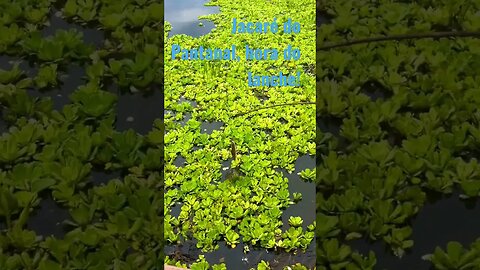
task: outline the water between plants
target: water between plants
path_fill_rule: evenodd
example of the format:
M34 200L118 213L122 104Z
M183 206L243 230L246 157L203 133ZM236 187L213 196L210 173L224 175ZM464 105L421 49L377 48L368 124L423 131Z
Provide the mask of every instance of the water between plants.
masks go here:
M163 92L160 88L147 94L137 93L125 93L118 90L114 84L106 87L118 95L116 130L121 131L132 129L143 135L147 134L152 128L155 119L163 119ZM27 224L28 228L45 237L52 235L58 238L62 238L69 229L63 222L71 218L68 210L62 207L53 200L49 194L42 194L42 199L39 206L31 215ZM59 74L60 85L56 88L44 91L34 88L28 89L30 96L41 98L47 97L51 99L55 110L61 110L63 106L70 103L69 97L77 88L85 83L85 69L79 65L73 64ZM42 30L43 37L54 35L57 30L76 29L83 34L84 41L97 47L101 47L104 39L103 31L82 27L68 22L57 16L54 9L50 18L50 25ZM24 59L15 58L7 56L0 56L0 69L10 69L14 63L19 63L20 68L32 79L37 73L38 67ZM90 176L90 185L102 185L113 179L122 177L121 172L117 171L112 172L106 171L101 168L94 168ZM4 121L0 118L0 134L7 131L8 127ZM0 224L1 229L4 224Z
M222 242L219 244L220 248L213 252L204 254L210 264L215 264L224 262L229 270L240 270L249 269L257 266L262 260L268 261L273 269L283 269L284 266L300 263L313 268L315 261L315 242L313 241L305 252L299 252L295 255L291 253L269 251L262 249L250 249L251 251L244 255L243 249L244 245L241 242L235 249L230 248ZM289 173L283 169L278 169L289 181L289 190L291 194L297 192L302 194L302 200L296 204L289 207L283 212L282 221L284 224L283 230L288 230L288 220L290 216L300 216L304 222L303 228L312 223L315 219L315 184L312 182L306 182L301 179L298 173L308 168L313 169L315 165L315 156L304 155L298 158L295 164L295 172ZM172 245L165 247L165 254L168 255L173 253L182 254L185 260L196 258L202 253L195 247L196 241L189 241L177 246ZM221 129L223 122L202 122L201 129L202 133L210 134L215 130ZM173 164L178 167L184 166L186 161L184 157L178 156ZM180 214L182 204L177 204L172 209L171 214L176 217ZM180 123L184 126L191 116L188 112ZM194 108L197 104L193 101L190 101L182 97L179 102L189 102ZM229 168L231 163L231 159L222 163L222 168ZM228 174L228 170L222 170L222 179L226 178Z
M426 269L429 264L420 258L425 254L433 252L436 246L444 247L448 241L459 241L466 246L480 236L480 207L477 201L464 202L455 194L448 197L433 199L422 208L416 219L412 221L414 248L401 259L394 257L382 243L370 243L364 240L358 240L352 243L353 248L365 253L371 250L375 251L377 256L377 269ZM142 96L138 94L123 94L119 96L117 129L122 130L132 128L143 135L150 130L154 119L162 118L163 98L159 90L152 96ZM242 243L236 249L230 249L222 243L220 249L206 255L207 259L213 263L225 261L229 269L233 270L253 266L261 260L271 261L273 265L284 265L294 262L299 262L309 265L315 260L315 243L312 243L306 253L294 255L286 254L277 254L263 250L254 250L245 257ZM218 11L215 7L204 7L202 1L178 1L168 0L165 4L166 10L179 10L171 13L166 12L166 19L173 23L172 34L184 33L196 36L207 33L214 27L213 23L203 22L203 27L198 26L198 20L190 18ZM301 192L303 196L302 201L288 208L284 213L283 221L291 215L301 216L307 225L315 219L315 190L311 184L303 182L295 173L314 165L314 158L307 156L302 156L297 160L295 172L291 174L285 174L289 179L290 192ZM52 235L60 237L67 231L60 223L69 217L68 211L60 207L51 199L45 198L39 208L29 220L28 227L43 236ZM83 81L84 70L77 66L72 66L68 71L60 89L42 93L32 89L31 94L35 96L48 96L52 98L56 108L60 108L69 102L68 97ZM86 40L94 44L101 44L104 35L99 31L81 28L52 16L51 25L44 31L45 35L53 34L57 29L76 28L83 32ZM100 171L91 174L92 182L101 184L118 177L118 173L111 174ZM193 242L184 244L182 250L194 257L198 252ZM30 76L36 74L36 68L23 60L20 67ZM10 68L10 62L20 60L0 55L0 68ZM0 120L0 132L6 131L7 126ZM218 125L205 125L210 129L217 129ZM166 247L166 254L172 247ZM44 222L51 219L49 223Z
M225 243L220 243L220 248L213 252L204 254L211 265L224 262L229 270L243 270L252 267L256 267L261 260L268 261L274 269L283 269L283 266L301 263L313 268L315 260L315 242L312 242L306 252L299 252L295 255L290 253L283 252L279 253L272 251L252 249L245 255L243 249L244 245L241 242L236 248L232 249L226 246ZM172 24L172 29L169 35L184 34L196 37L209 33L215 26L212 22L204 20L198 20L199 16L220 12L218 7L204 6L207 1L187 0L167 0L165 3L165 20ZM304 229L315 220L315 184L304 182L297 173L307 168L313 169L315 165L315 157L306 155L298 158L295 165L295 171L290 173L280 170L289 180L289 187L290 193L297 192L302 193L302 200L296 204L291 206L284 211L282 218L283 224L288 224L288 218L291 216L300 216L304 221ZM192 258L196 258L201 253L195 246L195 241L190 241L178 246L168 246L164 249L166 255L177 252ZM200 128L202 133L211 134L213 130L220 129L224 124L220 122L203 122ZM179 156L175 161L175 165L179 167L184 165L186 159ZM172 215L178 216L180 212L181 204L172 208ZM181 124L185 124L190 118L190 114L186 114ZM194 101L189 101L183 98L178 102L190 102L194 108L196 105ZM222 168L229 168L231 161L227 161L222 164ZM222 177L225 178L228 171L222 169ZM288 229L285 225L284 230Z
M444 196L432 193L427 195L427 202L411 222L412 232L413 248L407 251L405 255L401 258L396 257L385 244L380 241L372 242L365 239L361 239L348 242L352 249L358 251L363 254L367 254L371 251L375 252L377 260L375 270L398 270L411 269L428 270L431 263L422 259L422 256L433 253L436 247L440 247L445 250L448 241L458 241L466 248L480 236L480 206L477 199L463 200L459 198L459 193L454 193L448 196ZM317 128L324 133L329 133L338 138L341 142L343 137L339 136L342 123L342 119L317 115ZM392 95L376 82L367 82L361 90L366 95L373 101L377 99L385 99ZM329 22L331 19L317 12L317 27ZM317 159L316 165L319 166L320 159Z

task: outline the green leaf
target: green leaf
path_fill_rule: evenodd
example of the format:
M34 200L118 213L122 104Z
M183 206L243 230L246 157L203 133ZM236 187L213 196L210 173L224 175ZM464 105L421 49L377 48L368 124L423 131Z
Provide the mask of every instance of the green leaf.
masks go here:
M74 102L79 104L81 106L80 109L86 114L93 117L99 117L105 114L111 110L114 104L117 100L117 95L104 91L91 88L82 88L72 94L71 98Z
M124 14L120 14L112 13L114 14L109 14L100 18L100 23L107 29L116 29L123 21L125 17Z
M163 5L159 3L152 3L152 4L148 6L147 10L149 11L149 17L150 17L154 20L158 21L159 22L163 21L164 9Z
M43 61L56 61L62 59L64 51L64 44L59 42L57 42L50 40L44 40L40 43L40 47L38 53L38 58Z
M0 187L0 216L6 217L7 218L16 211L18 210L18 202L17 200L9 190L3 187Z
M63 11L63 12L66 17L71 17L75 16L78 9L78 7L76 1L77 0L67 0L64 6Z
M39 270L62 270L62 266L59 264L51 260L45 259L46 260L42 260L39 265Z
M301 217L290 217L288 221L290 225L294 227L298 227L302 225L303 223L303 221Z
M34 80L35 83L38 88L44 88L50 86L56 86L57 84L57 67L56 63L51 65L42 65L39 70L37 75Z
M0 84L5 84L14 83L18 81L23 74L22 70L19 68L19 64L17 62L9 71L0 69Z
M90 223L90 222L93 217L94 210L89 209L86 205L81 205L78 207L70 210L70 213L73 219L78 225L83 226L84 226Z

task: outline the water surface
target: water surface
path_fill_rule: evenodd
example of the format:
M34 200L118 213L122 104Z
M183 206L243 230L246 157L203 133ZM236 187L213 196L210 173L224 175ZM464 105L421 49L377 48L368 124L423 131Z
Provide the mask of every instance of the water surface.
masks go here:
M206 20L199 20L198 17L200 16L217 13L219 12L219 7L213 6L205 6L204 4L208 2L204 0L166 0L164 4L165 12L165 20L169 22L172 26L169 36L180 34L184 34L196 37L209 33L215 26L213 22ZM200 22L204 26L199 26Z
M422 259L422 256L433 253L437 246L445 250L449 241L455 241L459 242L466 248L480 236L480 207L477 200L464 201L458 198L458 193L450 196L446 196L435 199L431 199L420 211L416 218L412 221L412 225L414 245L402 258L395 257L388 247L382 242L378 241L374 243L370 243L364 240L351 241L352 247L362 253L367 254L371 250L375 252L377 259L377 264L375 270L380 270L429 269L431 263Z
M178 246L170 245L166 246L165 251L166 255L176 252L183 255L183 259L188 263L187 258L196 258L199 254L204 254L207 261L211 264L225 263L228 270L242 270L254 268L263 260L269 262L272 270L283 270L283 267L299 263L301 263L311 268L314 267L316 255L315 252L315 241L312 242L305 252L300 251L296 254L284 252L276 252L269 250L249 247L251 252L244 253L243 249L245 245L242 242L234 248L227 246L224 241L219 242L220 249L208 253L204 253L195 247L197 241L193 239L185 242ZM284 225L282 229L284 231L289 228L288 222L289 216L300 216L304 222L303 226L305 230L315 219L315 184L311 182L306 182L302 180L298 173L308 168L313 169L315 164L315 156L304 155L298 158L295 164L295 171L291 173L287 173L284 169L279 169L289 181L289 193L298 192L302 194L302 200L284 210L282 217ZM171 211L172 215L177 216L180 212L181 204L176 204ZM228 160L222 163L222 168L229 168L232 160ZM177 157L175 165L179 166L185 160L181 157ZM222 181L230 170L222 170Z

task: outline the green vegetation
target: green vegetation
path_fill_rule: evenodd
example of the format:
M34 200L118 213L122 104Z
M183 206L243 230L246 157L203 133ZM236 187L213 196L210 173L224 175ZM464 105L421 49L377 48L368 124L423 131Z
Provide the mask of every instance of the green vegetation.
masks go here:
M88 1L78 0L56 1L44 0L21 0L0 2L0 60L11 58L28 63L38 72L32 78L15 63L0 72L0 101L2 117L8 128L0 137L0 269L11 270L100 269L161 269L163 245L161 170L163 166L162 134L164 125L158 119L148 136L143 136L132 130L120 131L115 130L117 93L107 91L110 85L117 85L124 90L149 91L162 81L163 5L157 1L143 0ZM40 90L48 91L63 85L62 76L67 73L73 63L87 70L84 84L74 91L68 104L62 104L61 110L54 110L52 97L41 97ZM64 236L40 235L31 229L30 218L35 215L50 229L54 224L38 212L49 199L69 216L63 223L69 228ZM53 35L43 36L41 30L52 26L49 19L57 15L72 23L98 29L106 35L102 46L98 48L84 41L84 35L75 29L57 30ZM120 175L106 184L95 185L92 174L96 171L116 172Z
M415 244L411 238L412 230L409 223L424 205L427 193L450 193L459 189L463 198L479 197L480 187L478 168L479 138L478 126L480 122L479 99L480 39L464 38L414 39L399 41L373 42L317 51L317 114L319 125L325 122L338 122L338 130L317 130L317 146L321 160L317 169L317 269L374 269L376 261L373 251L366 257L355 252L350 246L351 240L361 238L385 242L396 256L400 257ZM317 33L317 47L358 39L401 34L447 31L479 31L480 25L479 16L480 2L467 0L453 1L379 1L336 0L318 2L318 12L332 21L319 27ZM429 259L436 269L479 269L477 243L468 253L457 243L450 243L446 253L438 249Z
M213 21L217 26L211 33L195 38L184 35L177 35L167 38L170 26L165 26L165 73L165 108L168 112L165 116L165 239L171 245L196 240L196 245L203 253L219 249L219 243L223 241L231 248L239 248L238 243L244 243L246 254L251 247L295 253L307 249L314 238L314 224L303 224L302 218L292 217L283 231L281 218L283 210L301 199L301 195L291 195L288 189L288 180L279 168L293 173L296 159L305 154L315 155L315 108L313 104L308 106L285 106L266 109L243 115L238 115L263 106L295 102L315 102L315 79L313 71L315 56L315 6L313 0L291 1L284 0L271 2L258 1L252 5L239 1L216 0L208 4L220 6L220 13L201 17ZM296 35L266 33L261 35L239 34L232 35L231 23L233 18L241 15L243 21L272 21L275 16L280 26L290 17L301 24L302 32ZM171 46L178 43L182 48L229 48L235 44L242 61L191 61L171 60ZM297 70L302 71L302 87L284 88L248 87L246 72L276 74L281 71L285 74L296 74ZM291 44L301 49L302 57L297 61L245 61L245 45L255 48L277 48L282 50ZM226 170L236 172L235 177L222 181L222 164L230 160L232 165ZM210 132L203 131L202 122L222 122L221 127ZM205 261L190 265L191 269L211 269ZM178 217L171 214L171 208L181 203L181 209ZM303 177L312 179L312 171L302 172ZM235 143L235 155L231 150L231 141ZM175 163L180 158L185 159L185 164ZM268 269L266 261L259 269ZM217 265L212 269L225 269Z
M448 270L452 269L480 269L480 240L478 239L471 244L470 249L465 249L460 243L456 242L449 242L445 251L437 246L434 253L425 255L423 259L427 260L432 262L436 269Z

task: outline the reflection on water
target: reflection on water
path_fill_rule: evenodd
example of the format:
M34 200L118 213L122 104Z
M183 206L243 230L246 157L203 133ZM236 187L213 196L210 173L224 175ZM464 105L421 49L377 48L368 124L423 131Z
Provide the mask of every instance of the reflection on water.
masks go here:
M219 8L215 6L203 6L208 1L200 0L165 0L165 20L169 22L172 26L170 36L178 34L184 34L196 37L209 33L215 26L213 22L205 20L199 20L198 17L200 16L217 13L219 12ZM202 26L199 25L201 22Z

